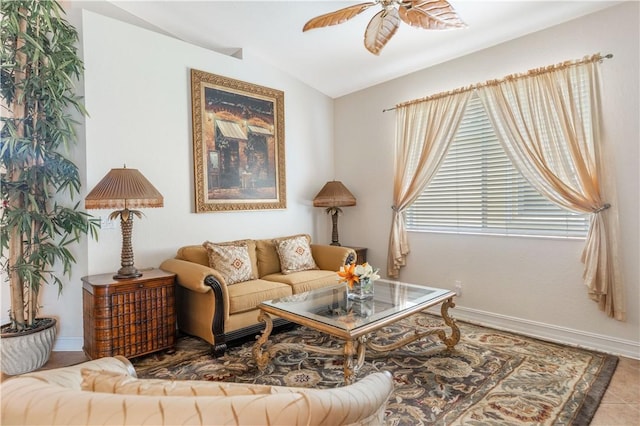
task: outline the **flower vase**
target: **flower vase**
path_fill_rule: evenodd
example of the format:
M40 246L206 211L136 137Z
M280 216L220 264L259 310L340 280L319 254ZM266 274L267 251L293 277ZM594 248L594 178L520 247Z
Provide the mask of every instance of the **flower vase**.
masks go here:
M370 279L360 279L360 282L353 282L352 286L347 285L347 295L348 299L355 300L360 300L373 298L374 294L374 281Z
M372 297L367 299L349 299L347 303L347 311L352 313L358 318L362 318L366 319L372 316L374 312L375 303Z

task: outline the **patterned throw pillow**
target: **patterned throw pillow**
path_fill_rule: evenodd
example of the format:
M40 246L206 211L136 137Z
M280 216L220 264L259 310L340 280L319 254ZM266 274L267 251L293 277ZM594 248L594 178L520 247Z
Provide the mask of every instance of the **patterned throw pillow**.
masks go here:
M208 251L210 267L219 271L224 278L227 285L229 285L254 279L256 278L253 274L251 260L249 254L247 243L239 243L235 245L225 244L220 245L206 241L203 245Z
M204 381L149 379L140 379L127 375L110 371L82 368L81 373L83 379L81 387L84 391L119 394L158 396L226 396L267 394L271 393L271 386L264 385L225 383L213 383Z
M281 273L286 274L300 271L309 270L318 268L312 256L310 245L307 237L302 235L289 238L273 240L279 256L281 267Z

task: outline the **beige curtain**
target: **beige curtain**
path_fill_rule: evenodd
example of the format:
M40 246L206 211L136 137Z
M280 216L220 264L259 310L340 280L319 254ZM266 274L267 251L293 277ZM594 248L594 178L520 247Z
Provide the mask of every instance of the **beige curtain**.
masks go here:
M531 71L525 75L513 76L478 87L478 92L486 108L500 141L514 165L539 192L558 205L571 211L591 214L590 226L582 256L585 267L583 276L589 295L607 315L623 321L626 316L622 281L619 272L617 250L617 209L613 187L605 172L600 131L598 75L599 55L580 61ZM584 101L591 106L583 109ZM581 85L585 90L576 89Z
M389 241L387 275L397 279L401 267L405 265L409 247L405 226L404 213L406 209L420 194L436 173L456 133L464 113L467 102L472 92L466 88L455 92L442 94L432 98L397 106L396 111L396 135L392 223Z

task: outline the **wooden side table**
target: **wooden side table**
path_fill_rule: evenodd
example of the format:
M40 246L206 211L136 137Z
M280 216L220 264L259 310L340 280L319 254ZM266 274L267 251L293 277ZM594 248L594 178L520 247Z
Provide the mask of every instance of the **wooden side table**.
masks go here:
M360 247L346 246L353 249L356 253L356 264L362 264L366 262L367 256L367 248L363 247Z
M174 293L175 274L156 269L142 271L143 275L137 279L115 280L112 273L83 277L84 352L92 359L108 356L120 355L130 358L166 349L171 349L175 346L176 323L175 298Z

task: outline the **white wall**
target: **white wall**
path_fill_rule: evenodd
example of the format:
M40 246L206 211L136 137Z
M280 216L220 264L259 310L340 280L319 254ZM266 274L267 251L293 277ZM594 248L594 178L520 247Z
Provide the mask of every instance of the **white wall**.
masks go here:
M312 206L312 199L326 181L333 179L333 100L269 65L253 60L247 52L242 60L226 56L90 12L70 10L70 20L80 32L85 65L84 84L85 104L90 115L81 131L81 144L86 138L86 159L80 158L78 163L86 180L83 196L113 167L138 168L164 196L164 208L143 210L144 218L135 220L132 239L136 268L156 267L165 259L172 257L180 246L201 243L206 240L219 241L243 238L266 238L298 233L310 233L316 242L330 243L330 221L323 211ZM287 209L237 212L194 213L190 80L190 68L197 69L284 91L286 185ZM55 350L82 350L82 300L80 279L83 275L115 272L120 266L121 233L117 222L115 229L100 230L99 241L86 241L77 248L80 253L79 262L74 268L74 274L60 298L52 287L44 291L42 314L58 317L60 322ZM109 210L89 211L96 216L108 216ZM79 146L81 155L85 147Z
M217 241L245 237L266 237L298 232L315 233L311 200L323 182L333 172L332 103L329 98L278 71L250 58L241 60L219 54L85 11L84 24L86 105L92 117L87 120L87 187L92 187L113 167L121 167L123 163L142 172L165 197L165 208L144 210L146 217L134 223L133 243L137 267L157 266L162 260L172 256L180 245L201 243L207 239ZM285 92L285 136L287 209L237 212L194 213L192 140L191 130L190 67L201 70L281 90ZM102 232L101 241L89 243L89 273L111 272L119 265L121 240L119 230Z
M614 58L602 63L602 83L604 140L613 150L613 163L609 169L617 180L619 218L623 231L620 238L621 264L626 287L628 321L622 323L606 317L588 297L581 279L582 269L580 258L583 242L544 239L409 233L411 252L400 276L400 280L453 289L454 280L462 280L463 294L453 312L458 317L558 340L640 357L639 257L639 153L639 3L630 2L525 37L340 98L335 101L335 144L341 147L340 156L336 155L336 170L357 197L358 206L346 209L341 221L341 240L369 247L368 260L385 271L391 217L395 116L393 112L382 113L383 109L402 102L570 59L577 59L597 52L614 54Z

